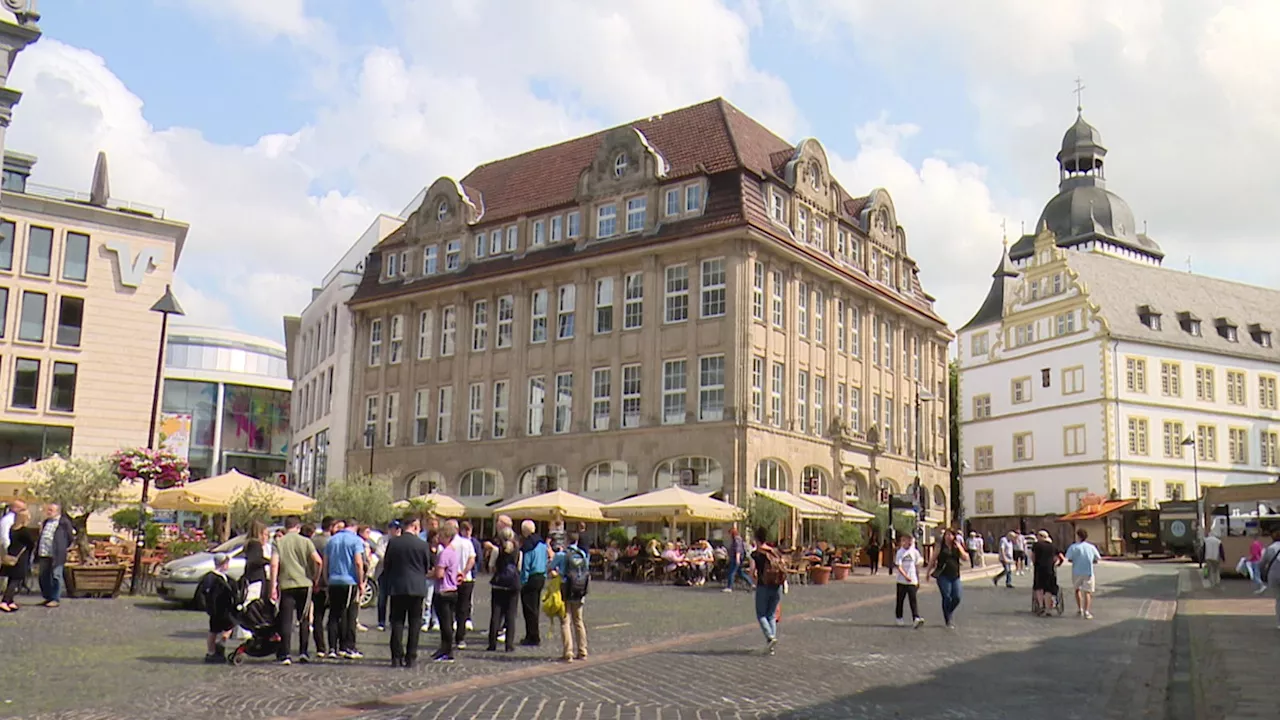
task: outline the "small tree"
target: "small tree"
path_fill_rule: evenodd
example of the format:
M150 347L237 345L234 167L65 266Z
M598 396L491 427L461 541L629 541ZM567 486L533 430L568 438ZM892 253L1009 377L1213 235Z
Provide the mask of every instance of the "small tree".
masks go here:
M362 523L378 526L386 524L393 515L392 479L383 475L356 474L347 477L341 482L329 484L311 512L316 517L353 518Z
M817 532L819 538L826 541L835 548L844 549L852 549L860 546L863 541L863 535L860 526L841 520L828 520L819 525Z
M77 531L77 542L82 558L89 557L89 544L86 521L91 514L105 510L117 503L117 497L122 481L110 459L71 458L61 462L44 463L32 472L30 488L35 496L51 503L57 503L72 522Z
M776 542L778 538L778 528L781 523L788 518L790 513L787 507L771 499L755 493L749 493L742 506L745 514L745 521L748 535L753 535L756 528L762 527L766 529L768 542Z
M253 522L257 521L267 525L273 516L280 514L278 506L278 498L276 494L270 487L251 486L243 489L233 497L229 506L229 511L232 528L247 530Z
M407 500L404 504L397 512L406 513L411 515L421 521L431 516L435 515L436 507L436 502L433 500L425 500L420 497L415 497Z

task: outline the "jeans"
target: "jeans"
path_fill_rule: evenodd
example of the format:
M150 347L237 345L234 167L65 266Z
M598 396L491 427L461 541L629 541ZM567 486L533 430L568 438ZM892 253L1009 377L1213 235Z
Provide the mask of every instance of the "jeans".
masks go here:
M1207 577L1210 587L1217 587L1221 585L1221 561L1218 559L1206 559L1205 566L1208 571Z
M1012 561L1007 562L1003 560L1001 561L1002 571L993 578L993 584L998 584L999 578L1004 577L1005 579L1006 587L1012 588L1013 586L1012 579L1014 571L1014 565Z
M1266 586L1262 581L1260 575L1261 571L1260 562L1247 562L1246 564L1249 575L1255 590L1260 591L1265 590Z
M63 572L64 565L55 565L52 558L40 558L38 562L39 572L38 578L42 596L46 602L56 602L60 601L65 585Z
M427 587L422 618L422 625L429 626L433 624L438 625L439 621L434 603L434 597L436 586L436 581L429 576L426 582Z
M961 577L950 577L941 575L935 579L940 592L944 622L950 624L955 610L961 603Z
M356 650L355 633L355 621L359 605L359 589L352 585L330 585L329 590L330 607L327 627L330 651L352 651Z
M754 587L755 585L750 577L744 564L739 560L730 559L728 567L727 587L731 589L739 576L746 582L748 586Z
M528 577L520 591L521 603L523 610L525 629L523 644L536 646L540 644L540 630L541 596L545 583L545 575L539 574Z
M904 601L909 601L910 608L913 620L919 618L918 599L918 586L913 584L896 583L896 596L895 617L899 620L903 620Z
M390 650L393 663L411 666L417 661L421 627L419 619L422 615L424 596L395 595L389 598L391 614L390 637ZM407 627L408 636L407 647L401 644Z
M388 596L384 585L379 577L377 601L376 607L377 609L377 624L380 628L386 626L386 619L388 603Z
M458 606L458 593L454 592L436 592L433 597L435 612L440 624L440 646L436 657L446 656L452 658L454 650L454 629L455 617Z
M280 589L278 615L279 632L281 639L280 647L277 653L279 660L289 656L295 624L299 634L299 655L307 655L308 651L310 630L309 631L308 602L312 590L308 587Z
M505 632L505 645L508 650L514 649L516 626L516 620L520 598L520 590L512 589L503 589L494 587L491 591L491 617L489 625L488 646L489 650L496 650L499 631Z
M777 633L776 613L781 599L781 586L756 585L755 594L755 611L758 622L767 640L771 641L776 639Z
M458 583L458 598L456 612L456 626L455 641L460 644L464 642L466 634L466 623L470 620L471 608L475 581Z

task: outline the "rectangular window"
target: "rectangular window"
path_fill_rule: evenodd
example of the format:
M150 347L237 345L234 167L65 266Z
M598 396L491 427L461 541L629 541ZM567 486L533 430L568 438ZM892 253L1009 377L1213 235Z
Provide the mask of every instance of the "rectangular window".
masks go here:
M973 395L973 419L976 420L988 418L991 416L991 398L990 394Z
M685 188L685 212L694 212L700 210L702 206L702 187L696 183Z
M444 357L454 356L456 349L457 319L456 306L450 305L443 308L442 313L442 320L441 345L440 354Z
M607 238L616 234L617 222L617 209L616 204L610 203L599 207L597 211L597 223L596 238Z
M575 331L576 285L565 285L558 288L557 338L561 340L573 338Z
M1020 461L1028 461L1033 459L1032 434L1028 432L1023 432L1014 434L1013 443L1013 458L1015 462Z
M1260 441L1260 464L1266 467L1275 467L1280 466L1280 433L1273 431L1259 433Z
M388 447L392 447L396 445L398 424L398 393L390 393L386 395L385 405L384 446Z
M975 493L975 514L994 514L994 490L977 490ZM990 450L989 447L984 449Z
M724 258L716 258L701 261L701 318L707 318L724 316L726 311L726 275Z
M476 259L482 259L487 255L488 249L488 244L487 235L483 232L482 232L475 235L474 239L473 256Z
M886 321L881 323L881 331L884 348L884 355L883 364L886 369L893 370L895 365L894 348L895 329L893 325Z
M483 383L472 383L469 388L469 409L467 439L473 441L479 440L483 437L484 421Z
M849 307L849 352L854 357L861 357L861 315L859 307Z
M1062 395L1077 394L1083 392L1084 386L1083 376L1084 374L1083 367L1076 367L1072 368L1067 368L1062 371Z
M782 195L778 191L770 189L770 203L772 219L776 222L785 224L785 207Z
M445 257L445 271L455 271L459 269L461 257L461 240L455 239L450 241L446 244Z
M540 247L544 245L546 241L546 221L540 219L533 222L533 237L531 243L535 247Z
M70 413L75 411L75 402L77 382L77 364L65 362L54 362L51 383L51 391L49 409L53 411Z
M500 380L493 383L493 411L491 436L495 439L501 439L506 437L508 432L509 412L509 380Z
M1259 409L1273 410L1277 410L1277 377L1260 375L1259 378ZM3 320L0 318L0 337L3 337ZM4 312L4 308L7 303L0 301L0 312Z
M776 270L771 273L772 277L772 323L774 327L780 328L784 327L785 321L785 285L782 272Z
M89 235L68 231L65 237L62 276L65 280L83 281L87 279L89 253Z
M895 406L891 397L885 397L883 407L884 415L883 427L884 431L882 438L887 452L893 455L895 444L894 426Z
M797 208L794 236L799 242L807 242L808 238L808 221L809 213L806 207L801 206Z
M1244 372L1227 370L1227 400L1229 404L1243 406L1247 404L1246 376Z
M804 338L808 337L809 331L809 291L807 283L801 282L797 284L796 308L797 306L797 333L799 337Z
M581 217L579 211L574 211L567 214L566 219L566 238L571 239L575 239L579 237L581 233Z
M608 430L611 416L611 402L612 392L610 368L597 368L592 370L592 430L597 431Z
M80 347L83 324L84 300L78 297L62 296L59 300L60 304L55 337L55 344L63 346L74 347Z
M1014 495L1014 504L1015 514L1022 515L1035 515L1035 492L1016 492Z
M772 368L772 379L770 391L770 424L779 428L783 426L784 414L784 406L785 366L781 363L773 363Z
M752 359L751 382L751 408L753 422L764 423L764 389L765 359L755 355Z
M530 343L542 343L547 340L548 308L548 290L544 289L532 291L530 309L531 326Z
M415 391L414 404L414 445L421 445L426 444L429 437L429 423L430 411L429 407L430 389L420 389Z
M1203 462L1217 460L1216 430L1216 426L1201 424L1197 426L1196 439L1196 451L1198 455L1198 459Z
M14 240L16 233L16 227L14 222L7 220L0 220L0 270L11 271L13 267L13 262Z
M801 433L807 433L809 420L808 410L809 396L809 372L801 369L798 373L795 395L796 405L795 430Z
M880 330L881 324L873 318L869 321L872 332L871 340L872 348L872 361L873 367L879 367L881 364L881 344L880 340L881 336Z
M47 296L43 293L28 291L23 291L18 340L32 342L44 342L44 336L47 305Z
M911 341L912 371L912 377L918 381L921 379L922 367L921 363L920 340L919 336L912 336Z
M1185 483L1177 481L1165 481L1165 499L1168 501L1181 501L1185 499L1186 495L1186 488Z
M646 211L647 201L645 196L631 198L626 201L626 227L628 233L639 232L644 230L646 217Z
M847 423L846 407L847 385L844 383L837 383L836 387L835 404L835 411L834 418L842 423Z
M506 228L506 252L513 253L518 249L519 233L518 226L513 225Z
M640 427L641 413L642 372L640 364L622 366L622 428L627 429Z
M555 216L550 219L550 224L549 243L557 243L562 239L563 223L562 216Z
M1131 392L1140 393L1146 393L1146 362L1144 358L1125 358L1126 378L1126 389Z
M1196 366L1195 371L1196 393L1197 400L1209 402L1213 402L1215 397L1214 380L1215 368L1204 366Z
M820 290L814 292L813 299L813 337L816 343L821 344L825 344L825 308L826 302L824 293Z
M614 283L611 277L597 279L595 293L595 334L601 334L611 333L614 326Z
M993 467L993 448L990 446L974 447L974 465L976 470L991 470Z
M9 294L9 289L4 287L0 287L0 338L6 337L7 331L7 318Z
M1032 398L1031 391L1031 381L1029 377L1015 378L1011 383L1012 391L1012 402L1015 404L1030 402Z
M766 272L764 264L756 260L753 264L752 295L752 318L757 321L764 322L765 316L765 284Z
M546 376L534 376L528 380L528 397L526 434L530 436L539 436L543 434L546 393Z
M423 276L432 276L438 272L438 245L429 245L424 248L423 253Z
M1163 443L1164 457L1169 458L1183 458L1183 449L1184 431L1182 422L1172 421L1165 421L1163 424Z
M512 347L513 341L514 307L514 296L506 295L498 298L497 334L495 346L500 349Z
M366 396L366 408L363 439L363 447L370 450L373 446L377 436L377 427L379 420L379 397L375 395Z
M825 223L822 219L815 217L813 221L813 244L822 250L826 250Z
M699 421L718 421L723 419L725 402L725 355L714 355L700 358L699 397Z
M664 309L665 307L664 322L669 323L684 322L688 317L688 302L689 283L688 266L682 265L669 266L665 268Z
M429 310L420 311L417 350L417 359L421 360L430 358L432 353L434 321L433 311Z
M844 299L837 299L835 302L834 314L835 318L835 331L837 347L837 351L843 353L847 351L846 320L846 307Z
M558 434L570 432L572 423L573 379L573 373L561 373L556 375L556 399L554 425L554 432Z
M849 404L850 414L850 430L856 433L861 431L861 402L862 398L861 389L857 387L851 387Z
M1071 456L1080 455L1085 453L1085 426L1082 425L1064 427L1064 448L1063 452L1065 456Z
M643 319L643 297L644 293L643 280L643 272L626 275L624 290L624 319L623 330L630 330L642 327Z
M1229 428L1228 432L1229 448L1229 457L1231 462L1237 464L1247 464L1248 460L1248 430L1244 428Z
M670 188L665 191L665 216L670 217L679 215L681 210L681 194L679 188Z
M812 401L814 421L813 426L813 433L817 435L825 435L826 425L825 406L826 380L824 376L815 375L813 378L813 396Z
M49 277L51 270L53 229L30 225L25 270L27 274Z
M390 319L390 335L389 360L390 364L399 364L402 360L404 340L404 324L402 315L393 315Z
M489 236L489 255L494 256L502 255L503 249L503 229L492 229Z
M453 406L453 386L440 387L438 391L437 408L436 443L442 443L452 440L451 425Z
M685 422L686 416L687 370L687 360L665 360L663 367L663 424L680 424Z
M1151 484L1150 480L1144 479L1130 479L1129 496L1137 499L1135 506L1136 509L1150 509L1153 507L1151 503Z
M1128 420L1128 446L1130 454L1145 456L1149 454L1148 430L1148 421L1144 418L1136 418L1130 417Z
M487 349L488 335L488 300L476 300L473 305L472 332L471 352L483 351Z

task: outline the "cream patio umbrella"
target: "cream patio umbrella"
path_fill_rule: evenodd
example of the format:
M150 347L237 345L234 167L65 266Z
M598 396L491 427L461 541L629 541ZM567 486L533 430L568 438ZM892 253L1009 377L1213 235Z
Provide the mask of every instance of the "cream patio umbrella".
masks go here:
M492 509L493 516L505 514L520 518L541 521L557 521L569 519L597 522L608 522L613 521L602 512L604 505L593 500L562 490L557 490L517 500Z
M8 501L18 499L40 501L30 489L31 482L46 468L57 467L66 461L57 454L44 459L28 461L0 469L0 501ZM122 504L133 504L140 501L141 493L141 482L122 481L113 499Z
M303 514L309 511L315 502L313 498L241 473L234 469L220 475L157 492L148 504L154 509L196 512L212 514L226 512L237 495L248 490L271 492L275 497L274 510L280 514Z
M440 493L433 492L405 500L398 501L392 506L401 510L409 508L412 501L420 501L434 503L433 514L437 516L449 518L462 518L467 516L468 512L467 507L460 501L450 496Z
M638 521L669 521L670 534L673 539L676 523L682 521L688 524L696 522L731 522L741 519L744 515L741 509L731 504L676 486L637 495L606 505L602 508L608 517Z

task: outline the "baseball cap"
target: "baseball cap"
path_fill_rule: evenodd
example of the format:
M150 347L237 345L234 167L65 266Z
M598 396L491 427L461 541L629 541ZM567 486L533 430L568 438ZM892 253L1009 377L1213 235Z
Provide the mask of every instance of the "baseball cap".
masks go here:
M224 553L214 553L213 560L216 566L220 566L228 562L230 558L228 554Z
M389 523L389 527L393 529L403 529L403 524L401 520L395 519L397 520L393 520Z

